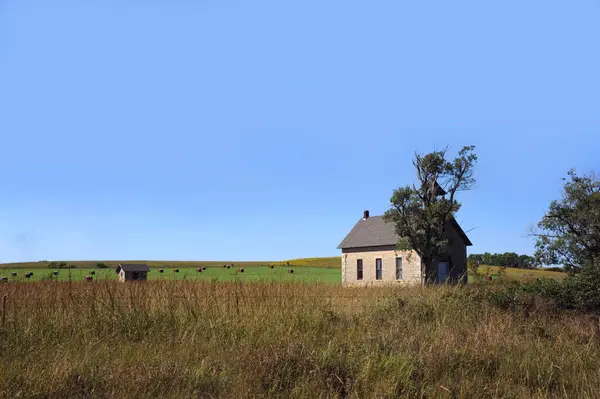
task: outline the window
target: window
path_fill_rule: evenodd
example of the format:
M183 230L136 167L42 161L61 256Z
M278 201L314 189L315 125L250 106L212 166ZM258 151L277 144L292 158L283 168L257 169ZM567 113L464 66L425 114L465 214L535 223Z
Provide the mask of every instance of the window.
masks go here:
M363 280L363 260L361 259L357 259L357 280Z
M397 257L396 260L396 278L397 280L401 280L402 278L402 257Z
M376 258L376 280L382 280L382 259L378 258L377 260Z

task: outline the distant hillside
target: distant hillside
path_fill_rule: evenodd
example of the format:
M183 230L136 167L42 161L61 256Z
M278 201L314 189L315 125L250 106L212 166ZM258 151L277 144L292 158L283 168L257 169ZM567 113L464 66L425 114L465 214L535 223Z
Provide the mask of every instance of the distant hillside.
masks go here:
M304 258L289 260L289 261L292 266L303 266L322 267L337 268L341 268L341 259L340 255L335 257L311 258Z
M341 257L325 257L321 258L306 258L281 261L162 261L140 260L106 260L84 261L51 261L55 263L65 262L67 266L73 265L79 268L96 268L98 263L102 263L109 267L114 268L120 263L145 263L154 268L178 268L195 267L199 265L210 266L219 266L225 264L233 264L246 267L266 265L287 265L288 261L291 266L300 267L304 266L334 268L341 268ZM0 268L13 269L27 269L48 268L51 262L49 261L41 261L37 262L6 263L0 264Z
M543 268L535 269L505 268L505 279L524 281L532 281L542 277L555 279L558 280L562 280L566 278L567 274L563 272L551 271ZM480 265L478 268L478 272L484 275L488 274L495 278L498 274L501 268L497 266Z

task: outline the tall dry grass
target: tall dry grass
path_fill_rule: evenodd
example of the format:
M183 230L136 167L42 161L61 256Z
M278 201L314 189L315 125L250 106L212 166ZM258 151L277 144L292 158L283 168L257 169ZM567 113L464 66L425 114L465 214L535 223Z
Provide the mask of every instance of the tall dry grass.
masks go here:
M399 289L384 288L346 289L324 285L271 283L259 284L164 282L124 284L109 281L89 283L0 284L0 293L9 295L5 325L0 328L0 397L235 397L260 396L295 397L511 397L516 398L551 397L600 398L600 322L596 316L560 311L536 299L505 309L494 304L484 286Z

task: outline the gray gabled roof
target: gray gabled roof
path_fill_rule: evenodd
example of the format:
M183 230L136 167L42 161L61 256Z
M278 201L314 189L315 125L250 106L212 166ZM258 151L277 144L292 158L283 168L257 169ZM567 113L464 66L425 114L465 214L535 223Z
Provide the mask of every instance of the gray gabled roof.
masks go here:
M358 222L339 245L338 249L365 247L391 245L397 245L399 238L395 231L393 224L384 222L383 216L373 216L366 219L360 219Z
M395 245L399 242L399 237L396 233L393 223L387 223L383 220L383 216L373 216L366 219L362 218L358 222L339 245L338 249L369 247ZM451 223L457 233L463 240L466 246L472 246L471 242L455 219L451 218Z
M116 270L117 274L118 273L122 270L126 272L149 272L150 270L149 266L146 264L119 264Z

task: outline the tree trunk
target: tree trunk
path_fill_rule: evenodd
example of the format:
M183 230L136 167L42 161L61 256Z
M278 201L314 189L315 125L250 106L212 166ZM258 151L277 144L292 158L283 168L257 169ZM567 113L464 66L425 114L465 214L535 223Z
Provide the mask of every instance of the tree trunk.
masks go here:
M421 260L421 285L423 286L427 285L429 281L427 273L431 262L430 263L430 258L426 257L422 257Z
M435 257L422 257L421 259L422 281L422 285L427 285L435 282L437 273L435 268L433 268L435 262Z

